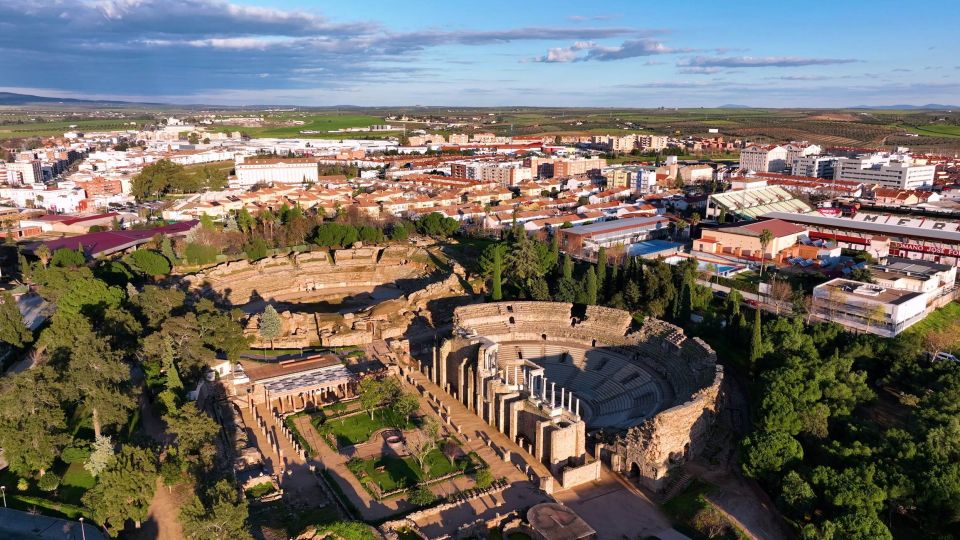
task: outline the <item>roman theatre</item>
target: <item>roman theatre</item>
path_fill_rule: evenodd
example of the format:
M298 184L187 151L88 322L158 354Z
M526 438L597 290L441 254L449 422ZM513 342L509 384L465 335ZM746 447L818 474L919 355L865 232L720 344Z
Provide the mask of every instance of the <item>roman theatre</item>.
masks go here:
M490 424L520 444L545 464L564 488L599 478L599 462L606 462L612 470L637 477L639 482L653 490L662 489L669 469L696 456L706 444L708 432L719 414L723 373L713 350L699 338L687 338L679 327L650 317L637 324L626 310L548 302L501 302L460 306L454 312L453 335L436 348L431 362L421 366L433 381ZM596 444L592 455L586 452L587 433L600 431L617 434Z

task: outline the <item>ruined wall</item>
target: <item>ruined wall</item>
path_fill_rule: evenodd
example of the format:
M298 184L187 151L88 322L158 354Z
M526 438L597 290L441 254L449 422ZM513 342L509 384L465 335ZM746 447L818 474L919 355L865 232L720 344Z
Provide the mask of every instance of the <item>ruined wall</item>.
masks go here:
M391 246L384 248L364 248L337 250L332 252L316 251L273 256L254 262L243 260L225 263L196 274L183 277L185 282L211 296L218 296L230 304L240 305L259 298L270 300L308 296L315 299L339 297L360 292L369 292L378 286L392 283L398 280L424 277L432 268L422 251L412 247Z
M713 383L694 394L689 401L663 411L639 425L630 429L616 441L613 451L619 455L618 463L622 465L622 472L629 472L635 464L640 472L642 480L647 487L656 490L662 488L662 482L670 469L696 457L704 448L709 438L709 432L715 421L722 406L722 395L723 371L721 366L716 366Z
M600 480L601 470L601 461L597 460L575 467L567 467L563 469L560 475L561 486L565 488L571 488L586 483Z

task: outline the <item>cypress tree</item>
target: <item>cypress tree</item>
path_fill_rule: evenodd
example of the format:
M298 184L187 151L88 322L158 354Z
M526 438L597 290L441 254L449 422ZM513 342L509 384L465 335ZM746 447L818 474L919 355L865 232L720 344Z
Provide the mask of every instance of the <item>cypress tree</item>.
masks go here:
M693 307L692 288L687 280L684 280L682 286L680 297L680 323L685 324L689 323Z
M752 331L749 355L749 359L752 366L762 355L761 317L760 312L760 307L758 306L755 310L755 314Z
M491 299L494 301L498 301L502 300L502 250L496 248L493 252L493 267L492 272Z
M562 267L562 278L572 279L573 275L573 262L568 254L564 254L563 262Z
M606 280L607 266L607 262L606 251L604 247L600 247L597 253L597 278L598 284L602 286Z
M598 286L597 277L593 267L591 266L588 270L586 275L585 298L585 303L589 305L597 305L597 298Z

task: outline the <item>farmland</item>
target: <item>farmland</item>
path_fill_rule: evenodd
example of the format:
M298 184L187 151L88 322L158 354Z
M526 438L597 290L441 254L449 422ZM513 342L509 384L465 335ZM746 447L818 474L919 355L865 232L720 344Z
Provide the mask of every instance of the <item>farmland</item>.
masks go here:
M330 131L351 128L362 128L377 124L386 123L382 117L365 114L311 113L283 113L264 117L263 125L258 127L244 127L224 125L216 126L215 130L224 132L235 131L240 131L253 137L280 138L306 137L311 138L379 138L398 135L400 131L388 132L381 132L329 133ZM301 131L313 131L319 133L301 133Z

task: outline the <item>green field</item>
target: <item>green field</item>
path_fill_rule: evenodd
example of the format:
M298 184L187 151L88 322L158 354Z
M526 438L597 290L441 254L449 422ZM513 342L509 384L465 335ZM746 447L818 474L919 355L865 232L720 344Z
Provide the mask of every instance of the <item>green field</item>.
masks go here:
M138 129L146 122L142 119L92 119L90 120L74 120L26 123L20 124L0 124L0 139L35 137L46 137L61 136L68 131L78 131L83 132ZM76 126L71 129L71 125Z
M960 125L928 125L926 126L908 126L907 128L910 132L928 136L946 137L955 138L960 138Z
M267 117L265 127L218 126L215 130L223 132L231 132L240 131L253 137L294 138L300 137L337 139L344 138L383 138L391 135L395 136L400 131L388 132L368 132L326 133L332 130L362 127L386 123L382 117L358 114L322 114L286 113L284 114ZM320 131L321 133L304 134L300 131ZM304 122L303 124L287 125L295 122Z

